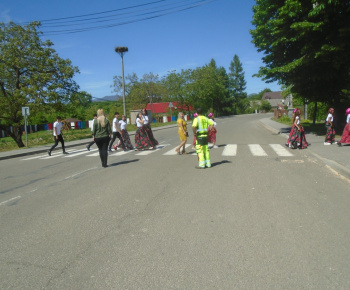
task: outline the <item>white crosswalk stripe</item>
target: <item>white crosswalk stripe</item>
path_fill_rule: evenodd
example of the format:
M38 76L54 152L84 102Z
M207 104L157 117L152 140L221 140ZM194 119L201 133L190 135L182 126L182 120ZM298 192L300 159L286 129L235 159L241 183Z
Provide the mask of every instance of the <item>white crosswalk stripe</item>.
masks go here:
M236 156L237 152L237 144L229 144L225 146L223 151L222 156Z
M248 146L253 156L267 156L267 154L259 144L248 144Z
M237 150L243 146L248 146L251 154L256 157L261 157L268 156L267 151L271 155L271 150L265 151L262 146L267 150L268 145L276 155L282 157L291 157L295 155L281 144L264 144L266 145L254 144L241 145L235 144L228 144L226 145L222 145L217 149L210 149L211 154L219 154L226 157L236 157L237 155L242 156L242 151ZM117 157L129 154L140 156L145 156L160 153L166 156L175 156L178 154L175 150L178 146L174 147L170 150L164 151L167 147L172 145L170 144L160 144L154 150L134 151L135 150L121 151L123 150L109 152L109 156ZM66 151L70 154L64 155L59 151L53 152L51 156L46 155L48 154L34 156L22 159L20 160L29 160L38 159L42 160L55 158L59 157L66 158L72 158L84 155L87 157L95 157L99 156L99 152L97 148L90 151L87 151L84 147L84 149ZM190 155L197 156L196 151L191 149L192 144L185 144L186 152ZM240 154L237 153L241 152Z
M288 157L293 156L293 154L280 144L269 144L271 148L275 151L278 156Z

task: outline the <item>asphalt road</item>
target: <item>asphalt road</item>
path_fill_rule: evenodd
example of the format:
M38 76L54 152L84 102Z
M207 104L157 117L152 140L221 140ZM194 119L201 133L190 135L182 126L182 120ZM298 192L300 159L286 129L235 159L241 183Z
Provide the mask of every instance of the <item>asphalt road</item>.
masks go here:
M218 119L217 149L211 149L212 169L196 170L197 159L195 155L170 155L179 141L176 128L157 131L154 136L162 144L161 148L150 152L113 153L109 157L109 168L102 168L98 156L90 156L98 151L87 153L83 146L72 149L68 158L56 150L51 158L43 154L0 161L0 289L350 289L350 233L349 229L350 211L349 183L332 174L308 150L290 151L291 157L274 144L283 144L285 139L265 129L258 121L261 115L245 115ZM189 145L188 152L193 153Z

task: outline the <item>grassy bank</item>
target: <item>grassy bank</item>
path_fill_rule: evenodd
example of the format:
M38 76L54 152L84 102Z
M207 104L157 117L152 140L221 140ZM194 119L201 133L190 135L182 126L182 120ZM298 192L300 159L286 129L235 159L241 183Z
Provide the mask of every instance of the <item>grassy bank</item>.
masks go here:
M54 143L52 130L47 131L40 131L28 134L28 147L35 147ZM91 138L91 128L85 129L79 129L63 130L63 135L65 142ZM0 152L3 152L13 150L20 150L24 148L18 148L18 147L15 141L10 137L0 138ZM176 122L172 122L170 123L152 123L152 128L160 127L169 125L176 124ZM128 124L127 129L129 132L136 131L137 128L136 125L132 125ZM25 145L25 133L22 137L23 142Z

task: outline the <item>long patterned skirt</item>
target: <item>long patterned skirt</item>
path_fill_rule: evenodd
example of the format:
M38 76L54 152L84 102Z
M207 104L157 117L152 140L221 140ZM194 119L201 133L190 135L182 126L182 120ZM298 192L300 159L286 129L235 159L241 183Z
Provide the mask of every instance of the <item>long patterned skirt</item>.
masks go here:
M350 136L349 127L349 123L347 123L344 128L341 140L340 139L339 143L343 143L350 144Z
M126 149L128 149L132 150L133 148L133 147L131 143L130 137L126 129L122 129L124 130L121 130L122 134L122 138ZM121 144L119 142L117 146L121 148Z
M215 143L216 141L216 136L217 132L216 128L213 127L211 131L208 132L208 142L211 143Z
M146 133L147 133L148 139L149 139L151 144L152 144L152 147L156 147L154 146L159 145L159 142L154 138L152 130L150 125L148 124L144 125L143 126L143 127Z
M135 149L140 150L144 149L148 149L151 147L153 147L148 137L148 135L144 127L139 127L136 132L135 135Z
M289 136L288 140L286 144L289 147L293 149L299 148L300 149L305 149L308 147L308 143L306 140L304 129L301 125L299 125L300 129L300 131L296 128L298 127L293 124Z
M325 142L332 143L330 144L335 143L335 135L336 133L334 128L327 122L326 123L326 127L327 131L326 133Z

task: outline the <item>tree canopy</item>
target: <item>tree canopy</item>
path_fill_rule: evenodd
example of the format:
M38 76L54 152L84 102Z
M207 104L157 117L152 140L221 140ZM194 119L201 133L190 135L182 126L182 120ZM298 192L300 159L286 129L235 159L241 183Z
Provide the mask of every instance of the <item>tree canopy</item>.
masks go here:
M260 52L264 53L263 61L265 66L261 67L257 76L268 82L277 81L286 87L290 87L291 92L305 99L333 104L338 104L342 101L349 98L350 76L350 56L349 52L350 44L350 1L336 0L288 0L284 1L266 0L256 0L256 4L253 8L254 15L252 23L256 28L250 31L253 38L253 42Z
M29 106L31 114L52 108L59 110L63 105L69 101L71 95L77 93L79 88L73 79L74 75L79 72L77 67L72 66L70 59L61 59L52 47L53 43L48 40L42 42L38 28L41 24L38 22L31 23L23 27L11 22L7 24L0 23L0 128L5 131L15 140L19 147L23 147L24 145L21 139L22 133L20 127L24 123L21 111L23 106ZM9 130L8 126L13 126L13 131Z

